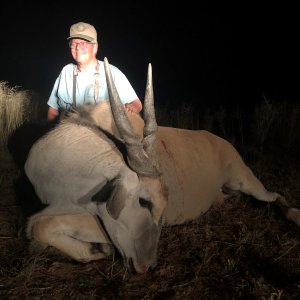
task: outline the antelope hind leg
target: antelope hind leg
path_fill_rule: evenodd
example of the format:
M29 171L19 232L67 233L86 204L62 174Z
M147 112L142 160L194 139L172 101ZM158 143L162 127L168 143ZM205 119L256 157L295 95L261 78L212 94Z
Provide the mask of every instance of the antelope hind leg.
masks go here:
M229 174L230 174L229 178L225 185L226 187L236 191L239 191L252 196L258 200L269 202L274 202L280 209L286 219L293 222L299 226L300 226L300 210L296 208L291 207L285 198L285 197L275 192L271 192L265 189L264 185L261 182L253 173L243 162L240 162L235 164L237 165L232 164L230 170Z
M43 247L52 246L54 247L66 255L80 262L87 262L104 258L113 253L113 247L97 218L89 213L80 213L82 214L66 215L57 215L53 216L45 215L36 215L30 218L27 228L28 237L36 243Z

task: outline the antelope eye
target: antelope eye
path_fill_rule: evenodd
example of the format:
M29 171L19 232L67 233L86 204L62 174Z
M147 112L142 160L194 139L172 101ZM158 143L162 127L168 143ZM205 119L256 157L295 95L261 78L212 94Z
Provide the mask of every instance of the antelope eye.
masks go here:
M151 212L153 206L152 202L143 198L139 198L139 202L141 207L146 208Z

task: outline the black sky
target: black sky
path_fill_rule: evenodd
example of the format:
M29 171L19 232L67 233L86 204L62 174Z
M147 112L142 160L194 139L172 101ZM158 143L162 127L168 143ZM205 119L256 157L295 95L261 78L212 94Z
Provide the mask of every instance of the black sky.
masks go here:
M265 97L271 100L281 101L286 100L299 101L298 83L299 79L299 19L296 8L285 4L260 4L256 6L238 6L218 5L209 1L192 4L188 1L167 4L163 2L147 1L83 1L79 3L62 1L42 1L38 4L27 1L15 1L2 5L0 22L2 35L0 81L8 81L11 86L18 85L25 89L33 89L48 97L55 79L63 66L72 61L66 41L71 23L82 21L93 24L98 31L100 44L99 59L107 56L110 63L116 65L125 73L139 95L143 100L146 76L147 64L151 61L153 69L155 98L158 103L172 102L176 104L190 102L206 105L259 102Z

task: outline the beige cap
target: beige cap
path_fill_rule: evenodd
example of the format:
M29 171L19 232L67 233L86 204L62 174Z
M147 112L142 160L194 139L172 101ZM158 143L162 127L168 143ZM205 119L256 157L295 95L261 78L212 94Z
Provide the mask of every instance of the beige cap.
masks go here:
M74 38L78 38L87 40L91 42L97 42L97 33L94 27L94 26L91 25L87 23L81 22L77 22L79 23L73 24L70 28L70 35L68 38L68 40Z

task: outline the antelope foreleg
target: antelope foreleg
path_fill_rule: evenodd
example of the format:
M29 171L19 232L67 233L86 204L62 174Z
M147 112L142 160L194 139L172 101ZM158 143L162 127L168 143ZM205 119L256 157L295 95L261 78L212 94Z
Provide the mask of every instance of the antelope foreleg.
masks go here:
M54 247L66 255L80 262L87 262L104 258L113 252L113 248L101 225L95 216L87 213L81 213L83 214L67 215L59 215L51 216L43 215L33 216L29 221L27 233L29 238L45 247L46 246L50 246Z

